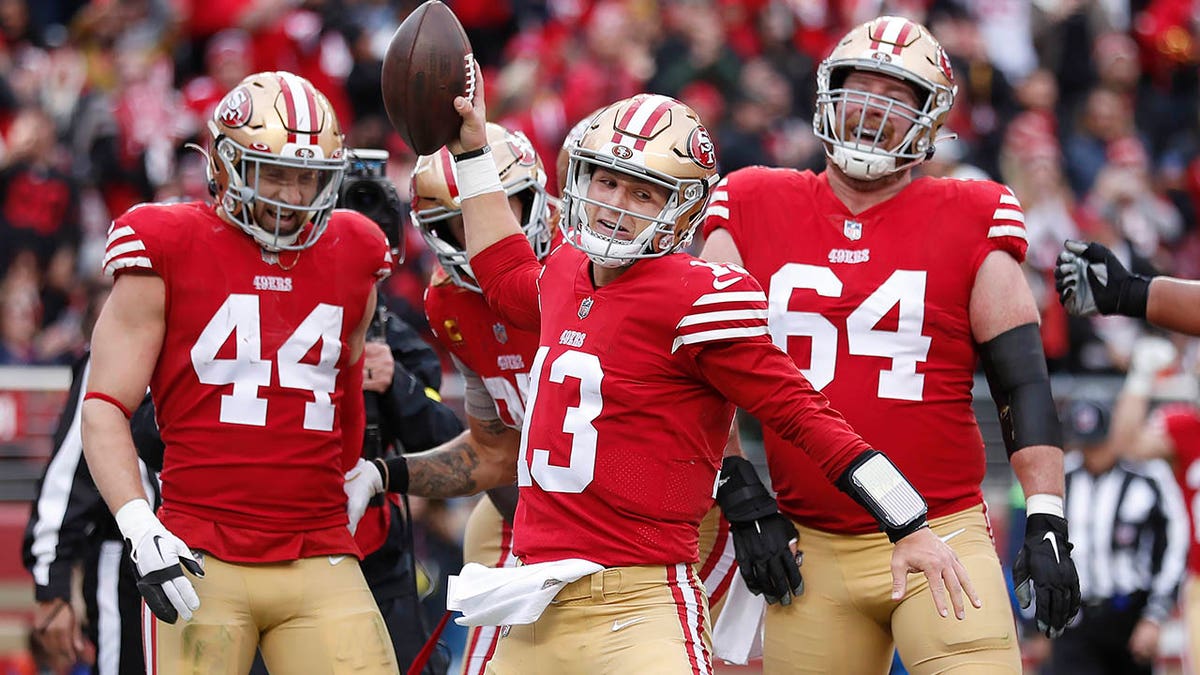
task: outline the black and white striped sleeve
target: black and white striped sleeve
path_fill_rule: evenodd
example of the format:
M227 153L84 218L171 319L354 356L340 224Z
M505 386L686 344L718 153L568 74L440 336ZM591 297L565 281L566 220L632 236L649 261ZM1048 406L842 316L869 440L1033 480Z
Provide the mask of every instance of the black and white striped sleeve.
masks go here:
M72 568L84 559L96 537L120 539L115 522L100 494L82 455L81 409L90 363L86 355L75 365L73 382L55 434L55 445L37 489L22 544L23 563L35 580L35 600L42 601L71 597ZM139 459L139 467L148 501L154 505L157 500L157 483ZM134 434L138 439L146 434Z
M1158 507L1161 513L1160 543L1154 549L1160 553L1152 566L1153 571L1146 610L1142 613L1144 618L1162 622L1171 614L1177 601L1177 593L1185 575L1191 534L1188 514L1181 491L1170 467L1163 460L1154 460L1144 464L1144 470L1159 494Z
M84 558L84 544L93 530L97 512L104 513L105 507L83 460L80 427L80 416L83 386L87 378L89 363L86 357L76 367L73 383L55 435L55 446L37 490L23 542L23 562L34 578L36 599L40 601L70 597L72 566Z

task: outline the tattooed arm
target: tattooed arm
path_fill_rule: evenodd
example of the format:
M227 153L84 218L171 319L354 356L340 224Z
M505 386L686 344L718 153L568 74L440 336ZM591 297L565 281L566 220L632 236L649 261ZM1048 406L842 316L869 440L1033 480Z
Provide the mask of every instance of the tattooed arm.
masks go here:
M468 430L446 443L424 452L406 455L408 474L408 494L433 498L444 498L473 494L486 489L514 484L516 479L516 464L520 443L520 432L505 425L498 419L484 420L468 416Z

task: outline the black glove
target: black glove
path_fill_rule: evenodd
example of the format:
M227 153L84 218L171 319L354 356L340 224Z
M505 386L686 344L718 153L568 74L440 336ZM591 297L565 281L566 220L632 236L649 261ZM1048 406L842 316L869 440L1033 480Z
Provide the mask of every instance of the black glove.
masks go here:
M1138 318L1145 318L1148 298L1150 278L1129 272L1110 250L1101 244L1067 240L1063 251L1059 254L1055 270L1056 286L1061 302L1070 314L1077 316L1089 316L1098 313L1106 315L1116 314Z
M752 464L744 458L729 456L724 459L717 491L717 501L725 517L730 523L738 566L747 587L752 593L764 595L768 603L790 604L792 596L803 593L803 582L799 569L802 554L792 554L791 545L798 537L798 533L790 521L779 513L776 502L758 477Z
M1063 518L1041 512L1028 516L1024 541L1013 568L1013 583L1020 606L1025 610L1036 597L1036 618L1038 630L1050 638L1061 636L1067 624L1079 610L1080 602L1079 578L1070 555L1073 546L1069 543L1067 521Z

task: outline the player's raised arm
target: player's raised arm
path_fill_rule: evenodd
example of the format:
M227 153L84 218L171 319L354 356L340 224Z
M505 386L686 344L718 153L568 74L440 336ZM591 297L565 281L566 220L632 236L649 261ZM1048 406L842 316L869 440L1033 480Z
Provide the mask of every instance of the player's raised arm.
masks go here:
M456 97L455 110L464 118L459 137L448 145L454 160L457 173L466 232L466 246L469 257L473 258L481 251L509 236L523 234L519 223L508 207L507 200L488 141L486 125L486 107L482 74L476 64L476 87L474 98Z

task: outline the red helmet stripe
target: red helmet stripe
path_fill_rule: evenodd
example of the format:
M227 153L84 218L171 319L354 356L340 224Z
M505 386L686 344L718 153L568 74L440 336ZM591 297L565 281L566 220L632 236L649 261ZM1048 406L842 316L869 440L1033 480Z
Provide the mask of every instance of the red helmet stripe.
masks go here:
M871 49L879 49L884 35L890 22L888 19L879 19L872 27L869 37L871 41L870 46Z
M296 116L296 108L294 100L290 93L289 83L283 75L277 75L278 80L285 106L287 116L286 127L289 131L287 142L294 143L297 139L296 134L290 131L296 128L297 121Z
M663 116L667 113L674 103L670 98L661 102L654 110L643 125L641 130L640 135L645 136L649 135L654 129ZM644 150L647 140L643 138L638 140L635 144L635 149L640 150Z
M913 24L911 22L905 21L894 44L893 50L893 55L900 55L904 46L906 45L908 37L913 28Z
M629 106L619 122L618 128L623 129L627 129L637 111L647 99L646 95L634 98L632 105Z
M456 178L451 158L448 149L442 148L437 154L443 173L450 196L454 199L458 199L459 195L459 191L457 187Z
M310 144L315 145L319 144L318 130L320 129L318 120L319 112L313 90L311 86L303 86L303 90L305 97L305 101L309 114L309 123L308 127L313 133L310 134Z

